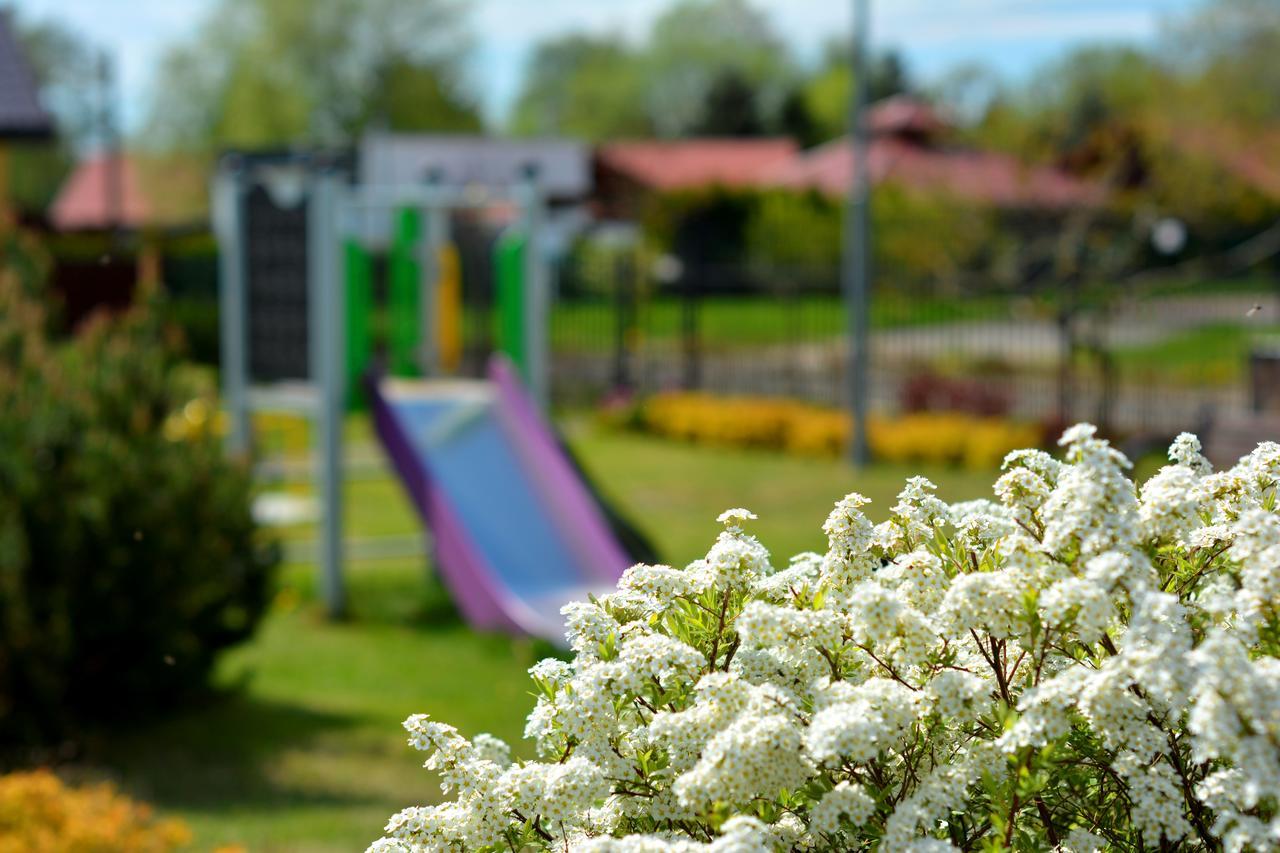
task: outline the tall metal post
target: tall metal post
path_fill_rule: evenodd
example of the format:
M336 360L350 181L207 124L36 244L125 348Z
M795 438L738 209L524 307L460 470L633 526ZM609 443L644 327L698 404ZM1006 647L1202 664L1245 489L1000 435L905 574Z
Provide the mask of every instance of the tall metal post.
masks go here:
M530 396L545 413L548 408L550 359L549 354L550 290L541 236L542 221L544 216L542 197L537 182L537 169L533 163L526 168L520 195L522 210L522 228L525 239L523 281L524 332Z
M104 51L98 58L98 81L100 100L99 128L103 162L103 190L105 226L110 233L114 250L118 248L124 226L123 217L123 180L124 156L117 131L115 112L114 70L111 56Z
M219 250L220 381L223 403L230 423L226 441L228 452L238 456L248 455L251 445L248 391L247 272L245 242L247 184L242 165L237 162L229 162L215 177L212 191L214 228Z
M869 0L852 0L852 69L854 84L849 105L849 122L852 146L852 176L846 212L842 278L850 339L848 362L850 405L853 424L851 459L855 466L865 466L870 460L866 426L869 402L869 318L871 279L871 251L870 176L868 172L869 128L867 124L869 35L870 23Z
M344 282L341 273L341 245L340 221L342 188L337 175L322 172L313 179L309 200L307 230L308 260L308 296L310 316L309 353L311 381L317 387L316 420L318 437L317 462L322 524L319 537L320 587L328 614L335 618L345 614L346 594L342 571L343 521L342 488L343 484L342 437L345 395L345 365Z
M419 266L420 270L419 295L420 348L419 367L424 377L438 375L440 368L440 342L437 338L437 311L440 282L440 250L448 239L450 208L437 199L435 203L420 204L421 230L419 238ZM441 176L438 170L433 170L427 179L427 186L433 189L439 189L441 185Z

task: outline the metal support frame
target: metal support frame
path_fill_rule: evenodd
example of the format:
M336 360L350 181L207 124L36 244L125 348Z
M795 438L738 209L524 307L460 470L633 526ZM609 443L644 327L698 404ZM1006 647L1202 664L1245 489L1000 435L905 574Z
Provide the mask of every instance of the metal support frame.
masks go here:
M412 187L349 187L337 173L325 172L312 177L307 202L308 374L317 391L311 409L318 437L315 459L322 522L318 546L321 592L329 616L340 617L346 613L347 599L343 573L343 431L346 396L344 312L346 305L342 247L346 236L359 233L358 219L411 206L419 209L424 225L420 260L434 278L438 250L449 238L449 210L474 205L474 200L459 190L431 184ZM212 188L214 225L222 260L219 268L222 395L231 422L226 442L229 452L248 455L251 447L246 208L249 180L243 166L234 162L216 177ZM546 406L548 281L541 253L535 247L543 213L543 199L532 179L504 199L518 203L530 250L526 252L527 321L534 379L533 398ZM433 302L427 293L422 294L423 368L428 373L438 364Z
M842 275L850 338L848 367L850 403L853 426L851 460L856 467L866 465L870 460L867 432L870 372L869 367L869 316L872 269L871 246L870 176L868 172L869 129L867 124L868 76L870 40L870 21L869 0L853 0L852 31L852 59L855 84L849 107L853 169L845 223L846 231Z
M244 212L247 187L243 170L237 164L215 177L212 189L213 224L220 250L219 276L220 374L221 391L229 422L226 444L229 453L246 456L251 448L247 312L247 279Z
M345 328L343 320L344 294L339 216L341 209L343 188L338 177L330 173L318 175L313 181L308 202L308 298L311 332L309 339L310 374L319 387L316 416L318 430L317 466L319 477L322 520L319 549L321 591L329 615L336 618L345 614L346 594L342 570L343 526L343 469L342 437L346 395L344 362Z
M518 199L521 204L521 226L525 238L524 267L524 332L530 396L542 411L547 411L549 397L548 381L549 363L548 347L549 301L549 280L540 241L540 233L544 216L542 196L538 189L536 170L530 169L519 189Z
M419 206L422 228L420 243L420 266L425 280L438 281L441 248L450 240L449 208L437 206ZM419 365L424 375L431 375L437 372L441 363L440 344L437 334L437 314L438 306L433 294L421 293L420 298L421 350Z
M482 200L487 203L510 202L520 209L519 226L526 236L524 280L525 288L525 329L531 378L530 396L545 411L549 397L549 353L550 279L544 255L538 248L545 215L545 200L534 173L508 192L487 194ZM423 253L424 270L433 270L438 262L436 252L450 237L448 211L473 207L478 203L474 195L462 189L429 183L401 186L364 185L346 188L339 214L341 218L368 216L380 211L413 207L418 209L424 224ZM429 299L423 298L424 372L439 363L431 312L434 307Z

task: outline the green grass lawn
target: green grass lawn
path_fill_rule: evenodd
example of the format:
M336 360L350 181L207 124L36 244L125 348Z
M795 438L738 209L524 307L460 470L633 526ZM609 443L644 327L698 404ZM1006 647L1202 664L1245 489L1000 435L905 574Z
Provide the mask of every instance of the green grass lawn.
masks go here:
M699 300L695 311L699 344L711 350L821 340L841 336L846 330L846 309L838 294L797 296L714 296ZM871 323L875 328L892 328L974 320L1007 318L1013 302L1004 296L963 298L913 297L888 293L880 295L872 307ZM551 344L557 351L604 352L615 346L617 333L615 307L607 300L556 303L551 317ZM643 301L634 332L646 343L678 345L684 335L685 307L682 298L661 295Z
M1115 362L1123 377L1130 380L1167 384L1213 386L1230 384L1241 381L1246 377L1249 352L1254 345L1266 341L1274 345L1280 340L1280 325L1269 324L1212 323L1176 334L1155 344L1118 349L1114 353Z
M842 336L846 329L846 309L838 293L790 295L784 292L760 295L722 294L701 297L694 310L700 346L713 350L821 340ZM1053 320L1062 291L1032 297L1005 295L910 294L882 285L871 304L871 326L879 330L971 321L1005 321L1033 316ZM552 307L550 342L555 351L607 352L616 345L617 327L615 304L606 297L562 301ZM641 298L634 334L649 345L678 345L685 332L685 300L678 295L664 294ZM1275 283L1264 277L1223 280L1209 280L1165 286L1145 291L1145 299L1275 293ZM1245 332L1238 323L1232 335Z
M426 712L457 725L465 735L489 730L516 743L531 704L525 670L549 649L529 641L472 632L459 622L419 559L363 562L349 567L350 619L335 623L320 618L310 565L285 567L275 604L254 641L223 656L217 671L218 694L173 716L93 745L80 773L117 779L125 789L190 822L200 850L235 841L253 850L318 851L360 849L378 835L385 818L401 807L439 798L438 786L421 765L423 757L405 746L399 722L411 713ZM757 533L777 555L825 547L820 526L834 500L853 489L872 497L872 518L883 518L904 478L915 471L897 467L878 467L859 473L835 461L691 447L644 437L593 432L585 428L571 431L573 446L607 492L650 532L670 563L682 563L703 553L716 534L715 515L728 506L747 506L760 514ZM386 478L354 483L346 509L350 536L407 534L417 528L399 488ZM988 495L993 474L926 469L948 499Z

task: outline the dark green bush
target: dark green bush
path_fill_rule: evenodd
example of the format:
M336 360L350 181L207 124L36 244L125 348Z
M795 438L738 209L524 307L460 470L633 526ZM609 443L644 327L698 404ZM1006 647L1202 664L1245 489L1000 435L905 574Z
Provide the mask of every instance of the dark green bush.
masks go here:
M661 194L648 199L642 222L647 243L657 251L672 251L693 265L741 265L748 276L747 286L776 279L778 273L808 275L834 289L842 254L844 199L814 192L782 189L714 187ZM996 210L942 194L921 193L892 183L878 186L872 200L874 265L878 275L892 287L948 287L967 275L987 279L992 257L1001 249L1000 221Z
M154 312L141 307L114 318L99 318L72 341L52 341L44 335L43 308L0 271L0 745L29 747L73 736L84 728L157 711L206 682L217 652L249 636L267 605L278 548L262 539L250 515L251 483L247 464L224 457L209 403L194 397L184 384Z

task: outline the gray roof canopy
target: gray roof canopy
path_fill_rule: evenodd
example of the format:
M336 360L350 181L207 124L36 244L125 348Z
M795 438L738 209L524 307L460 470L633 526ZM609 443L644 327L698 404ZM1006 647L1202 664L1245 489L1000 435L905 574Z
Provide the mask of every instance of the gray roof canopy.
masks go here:
M360 141L358 171L362 183L379 186L396 186L421 183L433 178L449 186L480 186L490 190L501 190L519 184L529 166L535 166L538 184L550 198L575 199L586 196L591 188L590 154L586 145L576 141L556 139L534 140L513 140L457 135L370 133Z
M47 138L53 134L53 124L49 115L40 104L35 76L13 33L10 15L4 10L0 10L0 139Z

